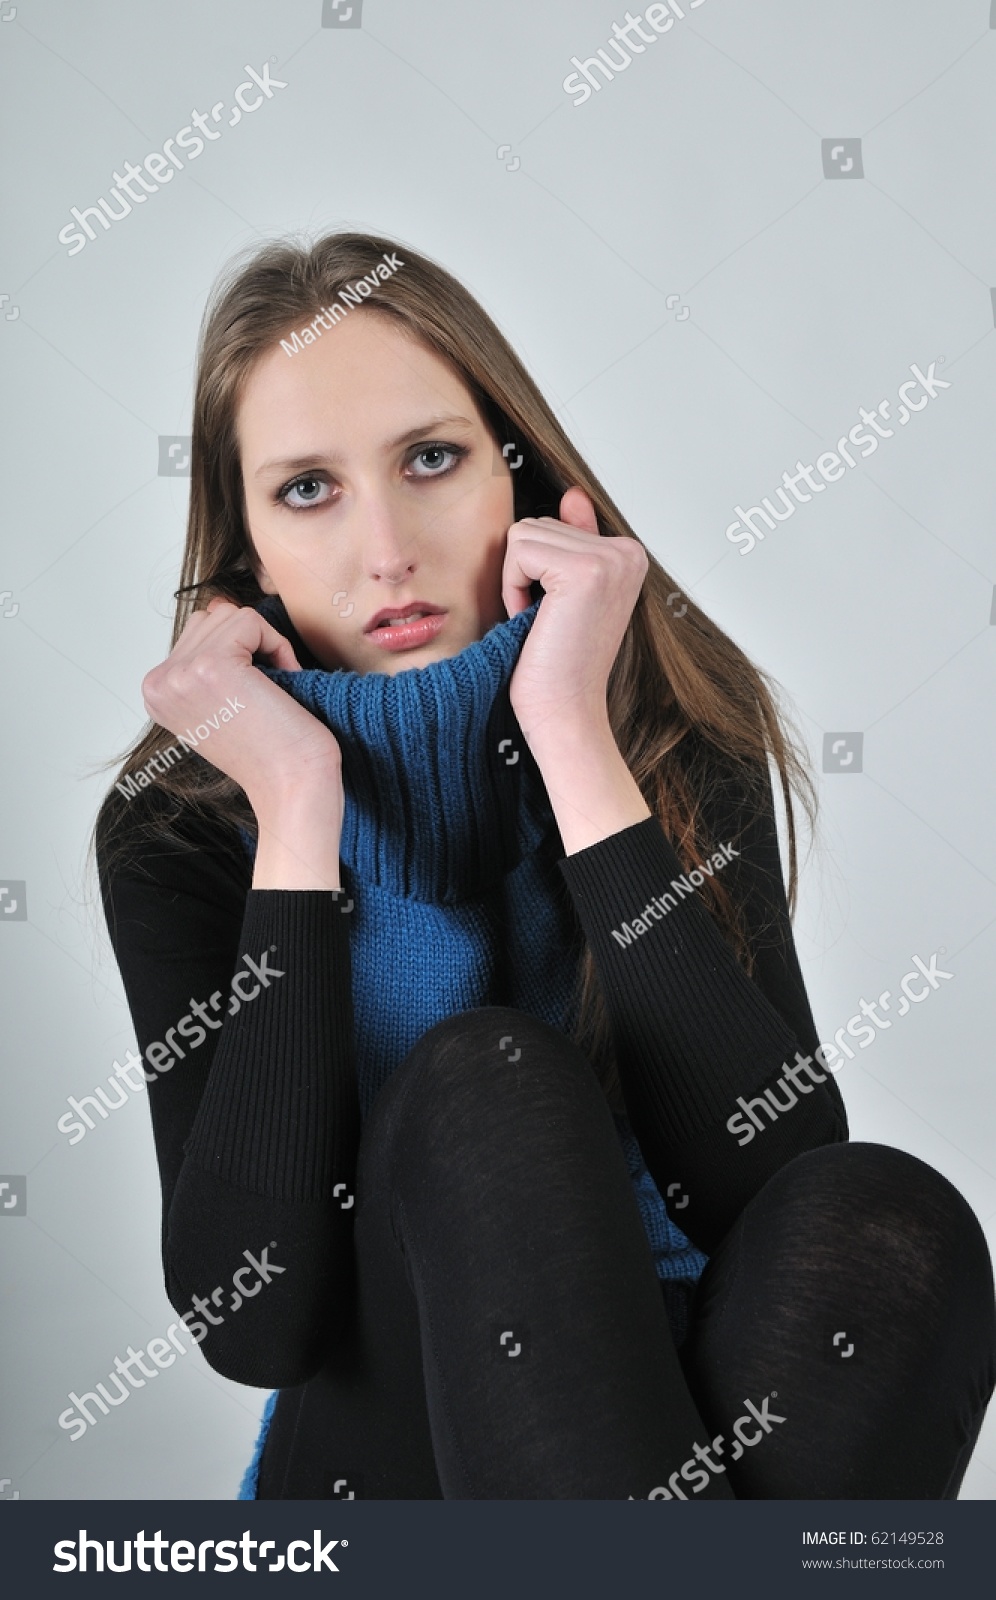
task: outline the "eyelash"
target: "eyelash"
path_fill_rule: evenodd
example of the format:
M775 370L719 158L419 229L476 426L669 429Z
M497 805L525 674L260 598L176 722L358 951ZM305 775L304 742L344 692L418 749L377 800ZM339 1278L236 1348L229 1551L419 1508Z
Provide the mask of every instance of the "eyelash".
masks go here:
M435 441L417 448L410 457L411 462L417 461L419 457L432 451L442 451L454 458L450 465L437 472L414 474L416 480L428 481L442 478L451 474L469 453L468 447ZM291 505L286 498L293 490L303 484L328 482L327 478L320 472L306 472L289 481L276 491L273 500L295 513L323 509L331 503L328 499L315 502L309 505Z

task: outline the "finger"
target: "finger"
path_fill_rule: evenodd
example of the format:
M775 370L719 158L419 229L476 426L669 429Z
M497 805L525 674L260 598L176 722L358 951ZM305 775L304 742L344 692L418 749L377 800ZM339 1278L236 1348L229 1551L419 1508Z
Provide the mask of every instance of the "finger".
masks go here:
M260 642L254 653L262 656L268 665L280 669L292 671L302 671L301 666L289 641L256 612L253 612L261 624L260 635Z
M240 637L246 643L250 656L261 656L268 666L290 671L302 671L301 666L289 641L277 630L252 606L240 607L221 597L214 597L204 609L214 617L219 613L230 613Z
M290 671L302 670L290 642L281 634L252 606L241 607L221 597L215 597L190 618L174 653L176 657L197 655L209 643L216 644L227 637L234 639L238 653L248 657L261 656L267 665Z
M501 572L501 602L511 618L521 611L527 611L533 601L531 589L534 580L524 570L517 554L517 542L509 542Z
M595 509L592 501L586 492L578 486L572 486L564 494L561 500L559 511L559 520L569 526L597 535L599 531Z
M510 541L503 572L502 598L510 617L532 604L531 586L538 582L546 592L558 576L570 572L572 559L582 553L589 557L592 552L587 541L579 542L577 536L583 530L571 529L553 519L525 519L517 525L517 537Z

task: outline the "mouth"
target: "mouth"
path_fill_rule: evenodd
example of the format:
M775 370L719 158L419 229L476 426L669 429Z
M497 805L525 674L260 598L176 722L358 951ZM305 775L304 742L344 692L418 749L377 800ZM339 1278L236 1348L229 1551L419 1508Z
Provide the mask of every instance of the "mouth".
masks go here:
M428 616L442 615L444 609L426 602L414 601L393 609L386 607L375 614L365 627L364 632L369 633L377 629L385 627L402 626Z
M412 602L394 609L384 608L373 617L364 629L364 634L377 646L390 650L415 649L435 638L444 624L446 616L445 609L423 602Z

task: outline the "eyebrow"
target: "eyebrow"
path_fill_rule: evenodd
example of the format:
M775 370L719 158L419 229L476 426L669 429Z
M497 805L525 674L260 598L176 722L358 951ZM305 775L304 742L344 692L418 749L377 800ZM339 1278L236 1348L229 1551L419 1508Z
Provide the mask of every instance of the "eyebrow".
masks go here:
M384 448L389 452L421 439L428 439L443 429L457 424L471 429L474 425L471 419L457 415L433 417L389 441ZM320 461L333 466L342 458L335 454L319 451L306 456L265 461L256 471L254 477L275 468L290 472L305 470Z

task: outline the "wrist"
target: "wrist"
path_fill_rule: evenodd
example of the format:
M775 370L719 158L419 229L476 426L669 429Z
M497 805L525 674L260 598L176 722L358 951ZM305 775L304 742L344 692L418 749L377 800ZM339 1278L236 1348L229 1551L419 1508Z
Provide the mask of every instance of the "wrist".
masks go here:
M304 787L296 793L285 791L253 806L258 821L258 837L252 887L257 889L340 889L341 885L339 852L343 811L341 787L330 783L320 790Z
M559 749L588 750L608 743L615 744L610 725L605 693L582 698L580 692L573 695L565 694L539 710L517 706L514 692L510 696L511 708L530 750L555 753Z
M287 819L305 822L309 817L323 818L336 813L341 817L344 802L341 767L337 752L334 759L301 764L288 770L267 770L246 788L247 797L259 823L276 828Z
M583 706L570 704L527 725L520 723L527 744L540 769L578 773L584 769L621 768L623 773L629 774L610 725L607 707L603 699L596 704Z
M566 854L571 855L653 815L618 748L606 715L602 718L593 717L582 725L575 720L552 722L527 740L544 782Z

